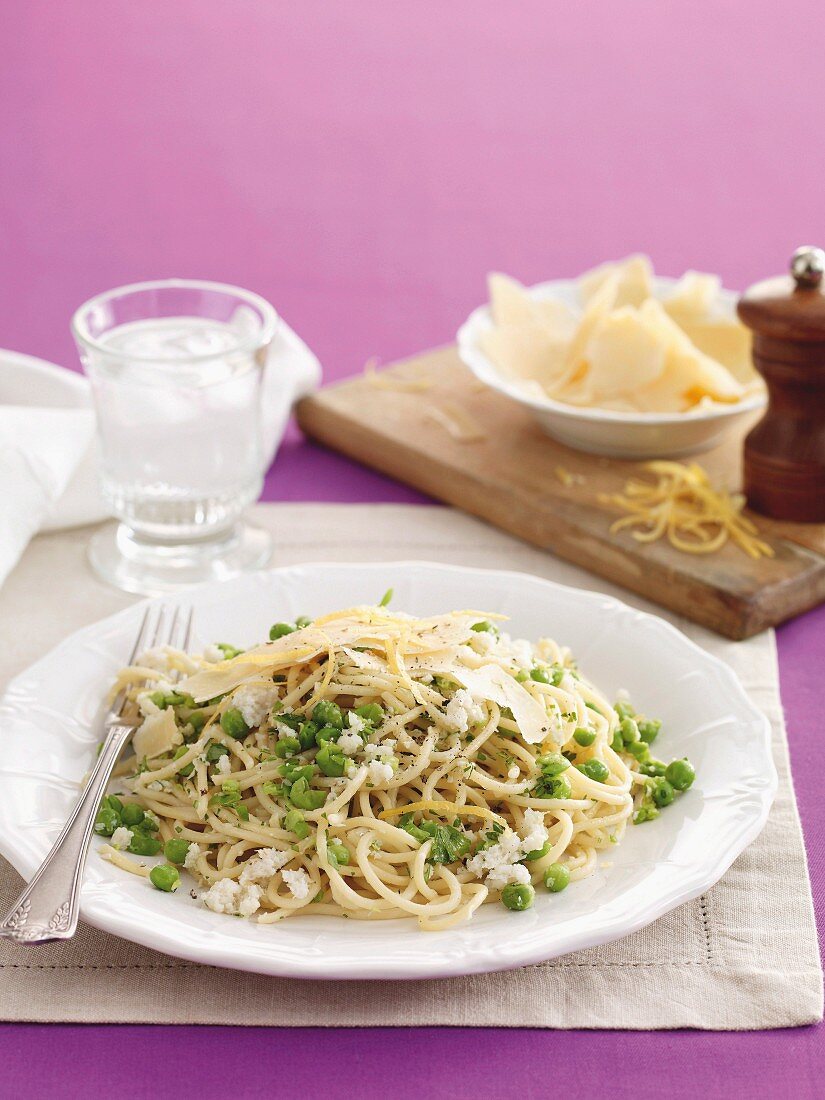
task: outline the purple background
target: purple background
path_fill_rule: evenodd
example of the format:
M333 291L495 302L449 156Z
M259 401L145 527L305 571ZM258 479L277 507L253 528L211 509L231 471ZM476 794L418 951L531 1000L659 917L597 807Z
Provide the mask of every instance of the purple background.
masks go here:
M266 295L320 355L328 380L359 370L372 355L386 361L450 340L459 322L482 297L486 271L499 267L528 281L571 274L606 258L646 249L664 274L691 267L719 271L733 288L781 270L796 244L821 241L825 144L821 139L819 80L825 37L821 0L794 3L632 0L593 4L357 0L276 4L262 0L76 0L65 4L28 0L6 7L3 64L0 68L0 272L0 345L76 365L66 323L74 307L95 291L133 280L179 274L235 282ZM653 1096L813 1095L825 1072L823 1028L758 1034L482 1032L468 1030L320 1031L17 1026L0 1027L1 1095L72 1096L121 1087L133 1096L286 1094L541 1097L560 1088L571 1095ZM780 630L782 688L820 926L825 906L820 708L813 677L825 667L825 609ZM302 442L293 430L267 482L267 499L418 500L415 493Z

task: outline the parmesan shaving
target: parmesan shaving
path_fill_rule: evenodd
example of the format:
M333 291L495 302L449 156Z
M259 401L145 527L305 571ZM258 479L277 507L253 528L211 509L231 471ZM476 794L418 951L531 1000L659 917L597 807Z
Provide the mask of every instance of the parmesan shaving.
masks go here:
M729 540L753 559L776 556L773 547L758 537L758 529L752 521L742 514L746 501L743 495L712 488L706 471L696 463L688 465L667 461L653 461L643 467L657 477L654 483L633 478L628 480L622 493L600 495L599 500L625 510L628 514L614 522L610 528L611 534L626 528L633 528L632 537L642 543L653 542L664 536L680 551L695 554L708 554L719 551Z

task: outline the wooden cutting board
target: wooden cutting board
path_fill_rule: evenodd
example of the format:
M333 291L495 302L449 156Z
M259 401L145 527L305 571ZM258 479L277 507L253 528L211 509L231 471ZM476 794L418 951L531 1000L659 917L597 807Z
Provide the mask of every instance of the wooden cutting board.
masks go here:
M734 639L744 638L825 602L825 526L781 523L754 516L762 535L775 547L776 557L753 560L730 543L713 555L692 555L675 550L665 539L642 545L626 530L610 534L610 524L621 512L599 501L599 495L619 492L628 477L640 471L640 464L588 455L568 448L545 435L526 409L480 384L461 363L453 347L418 355L374 374L360 375L305 399L298 405L298 421L307 435L343 453L632 590ZM736 430L723 445L698 457L716 486L739 487L741 446L747 428ZM455 438L448 425L459 419L462 438Z

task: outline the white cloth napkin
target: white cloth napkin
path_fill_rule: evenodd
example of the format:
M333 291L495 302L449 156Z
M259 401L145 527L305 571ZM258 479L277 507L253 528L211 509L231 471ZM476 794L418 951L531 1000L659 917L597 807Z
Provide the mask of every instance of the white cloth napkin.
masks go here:
M83 376L27 355L0 350L0 586L13 568L31 537L40 530L55 530L96 522L107 516L98 489L98 465L95 437L95 421L89 385ZM262 389L263 438L267 465L275 457L293 404L318 386L321 376L320 363L299 337L281 321L269 353Z

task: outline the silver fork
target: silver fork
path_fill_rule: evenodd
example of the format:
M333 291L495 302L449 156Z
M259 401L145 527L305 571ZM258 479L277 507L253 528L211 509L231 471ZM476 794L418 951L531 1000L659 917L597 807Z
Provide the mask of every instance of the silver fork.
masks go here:
M120 754L133 734L136 725L124 722L125 691L115 698L104 722L106 733L99 755L79 799L50 852L30 882L0 922L0 935L26 945L73 937L78 922L80 889L87 851L99 805ZM129 660L130 664L147 648L165 643L183 649L189 648L192 626L192 610L175 609L168 624L169 608L160 605L155 615L155 608L149 607L145 613Z

